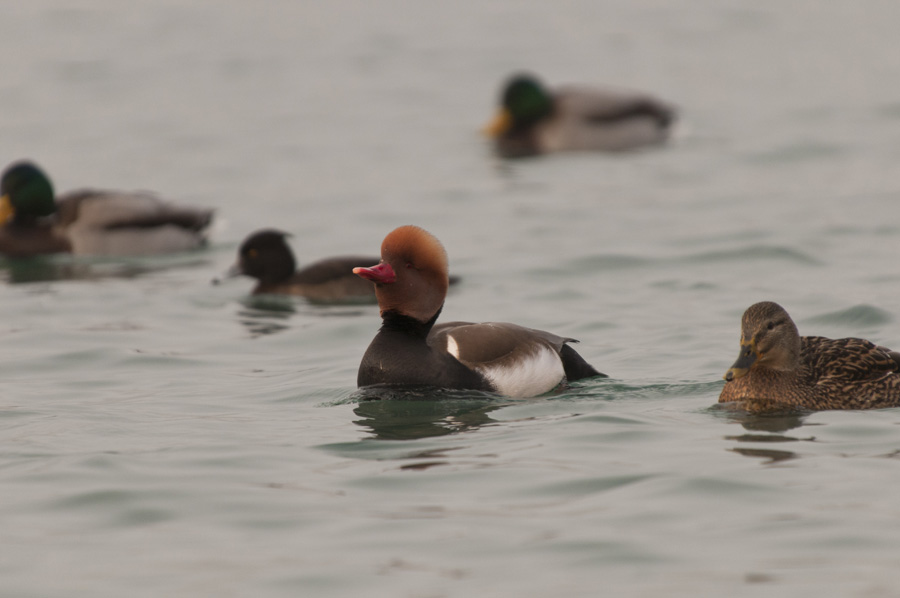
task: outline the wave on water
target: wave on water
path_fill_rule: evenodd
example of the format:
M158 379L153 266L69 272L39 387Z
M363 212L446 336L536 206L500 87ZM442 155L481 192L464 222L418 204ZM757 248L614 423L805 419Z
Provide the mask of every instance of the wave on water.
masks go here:
M725 250L719 250L699 253L674 260L683 263L698 263L729 262L734 261L739 262L768 260L789 262L797 264L816 266L825 265L822 261L804 252L788 247L773 245L751 245Z
M538 272L547 275L564 275L571 272L622 270L664 266L702 264L735 262L744 263L751 261L770 261L783 262L808 266L823 266L824 262L808 253L787 246L754 244L725 249L713 250L678 256L654 257L620 254L604 254L584 256L568 261L567 267Z
M802 161L817 160L822 158L841 157L847 152L847 147L831 143L811 141L790 144L767 151L756 153L749 156L749 162L765 165L787 165Z
M893 321L893 317L890 312L871 305L859 304L848 308L804 319L803 324L836 324L855 328L883 326Z

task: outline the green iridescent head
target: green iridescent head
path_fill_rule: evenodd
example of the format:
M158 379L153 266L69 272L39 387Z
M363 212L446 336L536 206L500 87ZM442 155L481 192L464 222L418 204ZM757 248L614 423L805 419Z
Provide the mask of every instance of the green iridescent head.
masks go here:
M532 122L540 119L552 112L553 102L550 94L536 77L524 74L515 76L508 81L504 90L502 98L502 105L507 109L515 122Z
M4 224L11 220L25 222L53 214L56 210L54 191L51 182L41 169L34 164L26 161L12 163L3 173L0 179L0 224Z
M499 137L518 128L526 128L548 116L553 112L553 99L550 93L535 76L528 74L518 74L510 78L505 85L500 100L500 110L495 119L484 128L485 133L492 137Z

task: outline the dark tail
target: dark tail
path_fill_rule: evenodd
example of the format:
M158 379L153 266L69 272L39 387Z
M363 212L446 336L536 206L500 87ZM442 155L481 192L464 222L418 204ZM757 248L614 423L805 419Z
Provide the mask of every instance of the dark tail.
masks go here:
M560 357L562 361L567 380L572 381L592 377L609 377L597 371L594 367L589 364L571 347L567 343L560 349Z

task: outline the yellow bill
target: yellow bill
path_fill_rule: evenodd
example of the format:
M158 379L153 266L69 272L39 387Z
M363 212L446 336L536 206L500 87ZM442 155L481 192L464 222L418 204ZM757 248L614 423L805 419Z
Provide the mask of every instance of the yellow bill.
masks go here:
M498 137L510 129L512 125L512 116L506 108L500 110L495 118L482 129L482 132L486 135L492 137Z
M1 196L0 199L0 225L6 224L13 218L15 211L13 207L8 194Z

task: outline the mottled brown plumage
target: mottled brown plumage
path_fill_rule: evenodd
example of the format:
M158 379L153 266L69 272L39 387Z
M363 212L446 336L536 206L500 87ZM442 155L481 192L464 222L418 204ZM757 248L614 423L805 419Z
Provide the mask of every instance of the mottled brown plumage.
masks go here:
M786 311L775 302L760 302L747 309L742 319L741 351L737 360L725 375L726 382L718 402L727 403L736 402L739 407L752 411L766 411L774 409L864 409L900 406L900 354L862 339L855 338L833 339L818 336L800 337L796 326Z

